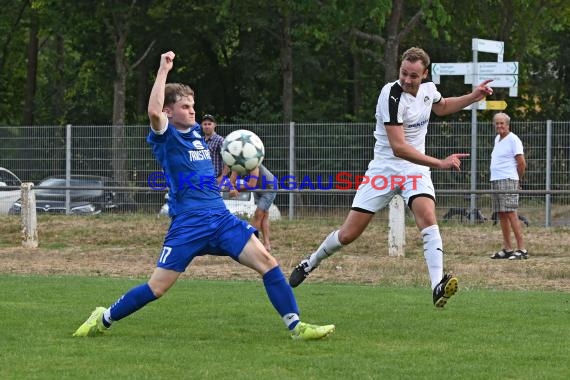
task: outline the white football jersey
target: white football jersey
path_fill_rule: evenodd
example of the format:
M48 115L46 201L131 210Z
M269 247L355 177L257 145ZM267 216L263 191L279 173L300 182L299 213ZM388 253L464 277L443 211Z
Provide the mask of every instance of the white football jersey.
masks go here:
M416 97L408 93L404 92L398 80L387 84L383 87L380 93L376 109L376 129L374 134L376 141L374 152L374 160L393 160L408 162L408 161L395 157L392 150L387 137L385 125L403 125L406 142L425 155L425 138L433 104L441 101L442 97L433 82L427 81L421 83Z

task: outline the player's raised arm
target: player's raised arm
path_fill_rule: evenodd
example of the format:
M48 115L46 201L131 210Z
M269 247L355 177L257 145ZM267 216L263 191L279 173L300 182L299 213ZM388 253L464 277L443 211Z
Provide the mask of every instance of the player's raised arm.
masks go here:
M432 109L438 116L442 116L457 112L474 103L483 99L487 96L493 94L492 88L488 84L493 80L485 80L470 93L459 97L450 97L444 98L439 102L433 104Z
M175 55L171 50L161 55L160 65L155 80L149 99L148 108L147 112L150 120L151 128L156 131L159 131L163 129L166 123L167 118L163 111L165 87L168 74L172 68Z

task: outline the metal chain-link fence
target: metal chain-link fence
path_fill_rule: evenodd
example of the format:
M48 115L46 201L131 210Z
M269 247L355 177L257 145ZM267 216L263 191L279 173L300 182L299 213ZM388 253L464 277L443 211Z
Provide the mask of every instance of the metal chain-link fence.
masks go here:
M343 218L349 210L359 176L363 175L373 155L375 123L313 123L257 124L219 124L216 131L223 136L236 129L248 129L259 135L265 144L266 152L265 165L277 176L281 190L275 202L284 216L311 218ZM66 167L75 175L93 175L113 178L115 186L130 188L122 190L132 204L131 210L157 214L164 201L164 191L151 188L148 177L161 170L145 141L150 128L145 125L123 125L124 139L113 138L113 126L64 126L0 127L0 167L8 169L23 181L38 183L46 177L66 174ZM550 218L553 225L570 223L570 122L561 121L525 122L512 121L511 130L519 136L523 142L528 166L522 191L533 190L539 194L522 194L520 212L536 225L545 225ZM472 210L469 191L471 186L470 158L463 161L461 172L431 170L438 200L438 213L441 219L453 209L459 210L453 219L460 219L475 211L485 218L491 219L490 195L484 193L476 195L478 210ZM471 124L455 122L430 123L426 144L426 154L441 158L453 153L471 153ZM476 190L489 190L489 167L495 132L491 122L479 122L476 148ZM559 190L556 194L539 193L547 190ZM387 212L379 212L379 219L387 218Z

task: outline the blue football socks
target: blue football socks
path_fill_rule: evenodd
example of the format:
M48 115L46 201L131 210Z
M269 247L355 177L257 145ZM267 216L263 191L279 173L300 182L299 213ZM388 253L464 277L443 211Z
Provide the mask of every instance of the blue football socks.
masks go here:
M105 325L109 324L113 321L117 321L135 312L147 304L157 299L147 282L131 289L121 297L110 307L109 311L110 321L108 321L103 317L103 321Z
M269 298L274 307L283 319L288 328L292 330L299 321L299 310L292 289L287 282L279 266L275 267L263 275L263 280L266 291Z

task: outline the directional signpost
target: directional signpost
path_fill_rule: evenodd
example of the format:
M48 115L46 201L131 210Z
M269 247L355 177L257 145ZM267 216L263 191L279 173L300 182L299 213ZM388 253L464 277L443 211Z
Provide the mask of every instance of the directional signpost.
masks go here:
M503 62L504 48L504 42L474 38L472 39L473 61L466 63L432 63L431 71L433 83L439 84L442 75L460 75L464 76L464 84L471 84L473 88L483 81L488 79L492 79L490 86L496 88L509 88L509 96L514 97L518 96L518 80L519 66L518 62ZM506 101L488 101L484 100L473 104L465 109L470 109L472 113L471 163L471 190L476 190L477 154L477 110L504 110L507 106ZM478 62L478 52L483 52L497 54L497 62ZM476 196L473 192L471 195L471 209L477 209ZM476 213L471 213L473 222Z
M491 79L493 80L490 86L497 88L509 88L509 96L514 97L518 96L518 72L519 66L518 62L483 62L477 64L477 73L472 73L473 65L469 65L471 66L469 70L465 75L465 84L478 84L484 80Z
M477 104L477 109L480 110L505 110L507 107L507 102L503 100L497 101L490 101L482 100L484 101L479 101ZM465 108L465 110L469 110L472 109L471 106Z
M485 101L485 109L490 110L505 110L507 106L507 105L506 101Z
M494 53L498 55L497 62L503 62L504 46L504 41L498 41L481 39L473 38L472 41L472 50L482 52Z
M477 73L473 74L473 63L433 63L431 69L432 79L434 83L439 84L443 75L463 75L465 84L479 83L488 79L493 79L492 87L499 88L509 88L509 96L518 97L518 74L519 62L483 62L477 64Z
M439 85L440 81L440 76L445 75L466 75L466 77L469 72L469 78L471 75L472 63L432 63L431 73L433 82Z
M518 62L479 62L478 65L478 75L486 75L507 74L518 75Z

